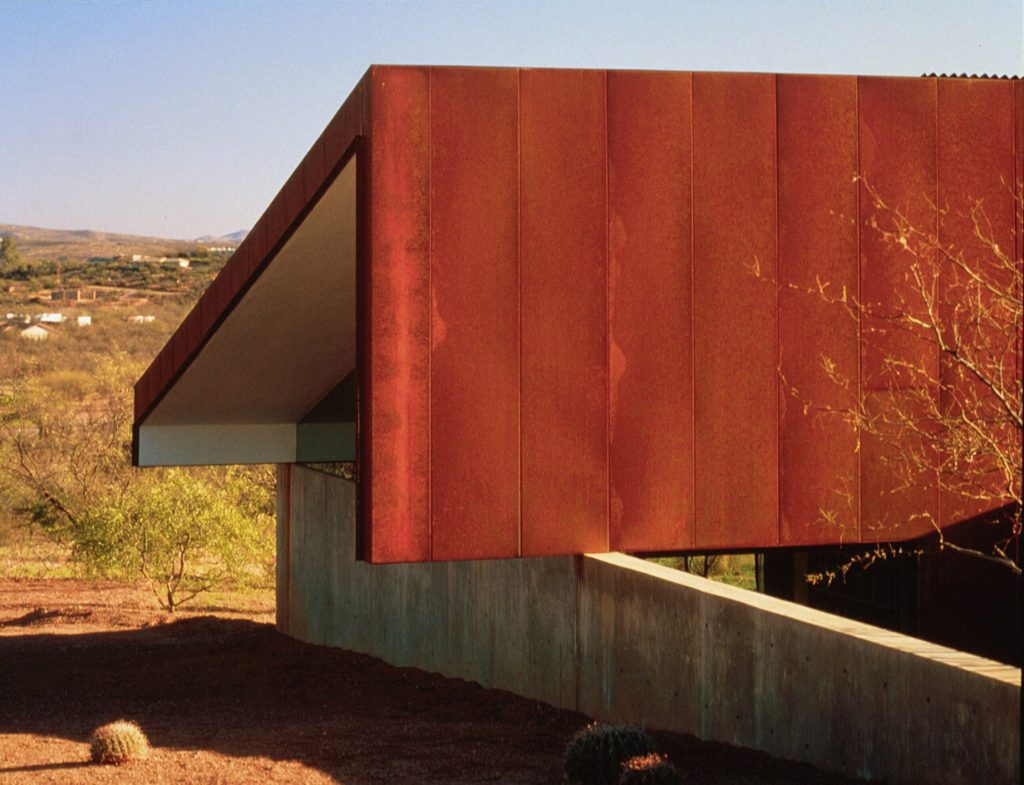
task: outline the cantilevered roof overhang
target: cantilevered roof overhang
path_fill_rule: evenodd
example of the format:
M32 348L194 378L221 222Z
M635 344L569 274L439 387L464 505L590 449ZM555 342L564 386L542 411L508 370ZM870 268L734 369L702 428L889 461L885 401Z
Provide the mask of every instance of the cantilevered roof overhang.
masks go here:
M332 121L204 295L136 385L134 459L139 466L348 461L355 460L356 272L357 244L357 148L362 126L362 105L350 99Z
M243 282L210 331L201 338L190 358L177 369L175 378L152 403L139 424L136 437L137 461L140 465L233 464L355 459L354 388L350 388L351 405L337 418L335 430L321 434L322 423L303 422L326 397L354 373L356 364L356 161L353 157L327 182L298 223L254 274Z
M825 354L871 412L922 392L879 382L880 356L848 314L797 294L823 279L881 303L898 295L899 261L870 225L875 202L865 183L946 237L970 237L971 229L934 206L984 198L996 235L1021 258L1020 214L1013 208L1024 178L1024 82L1005 80L375 66L369 70L221 273L136 386L135 461L142 465L356 460L362 556L376 562L630 551L726 550L907 539L932 530L927 515L944 525L983 511L959 506L927 482L907 485L887 468L891 443L860 436L843 423L811 416L786 393L790 386L827 405L842 405L818 365ZM896 340L884 352L919 350ZM1006 361L1019 377L1019 350Z

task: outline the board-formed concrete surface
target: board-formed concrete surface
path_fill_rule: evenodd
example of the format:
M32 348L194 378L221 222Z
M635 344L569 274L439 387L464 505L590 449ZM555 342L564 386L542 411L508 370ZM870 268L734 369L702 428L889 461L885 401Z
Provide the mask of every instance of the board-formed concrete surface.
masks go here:
M355 487L345 480L299 466L279 468L278 543L278 626L300 640L365 652L396 665L417 667L507 690L604 719L628 721L758 749L852 776L883 779L893 783L1015 783L1019 781L1020 670L767 596L719 584L620 554L591 556L373 566L355 561Z
M355 560L355 486L345 480L297 466L281 468L279 478L284 483L291 472L291 493L281 492L278 498L290 498L290 516L279 520L280 543L287 541L289 558L278 560L290 590L278 596L278 617L281 630L303 641L340 647L377 656L394 665L411 666L498 687L563 708L575 704L575 603L576 569L574 557L426 563L414 565L371 565Z
M858 777L910 783L1018 783L1020 670L961 652L619 554L584 557L579 595L580 655L578 709L593 716L624 719L748 747Z

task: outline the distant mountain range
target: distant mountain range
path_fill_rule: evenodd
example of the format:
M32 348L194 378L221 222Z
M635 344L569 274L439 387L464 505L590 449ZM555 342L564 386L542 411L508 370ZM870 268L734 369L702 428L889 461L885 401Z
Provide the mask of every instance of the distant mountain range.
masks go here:
M47 259L53 260L70 259L106 258L138 254L154 256L169 255L195 250L196 246L237 246L247 234L247 229L220 236L206 235L190 240L149 237L88 230L60 230L0 223L0 236L12 236L15 240L20 253L26 260Z
M248 234L248 230L243 229L232 233L220 236L204 235L194 240L195 243L211 245L234 245L236 246L242 242Z

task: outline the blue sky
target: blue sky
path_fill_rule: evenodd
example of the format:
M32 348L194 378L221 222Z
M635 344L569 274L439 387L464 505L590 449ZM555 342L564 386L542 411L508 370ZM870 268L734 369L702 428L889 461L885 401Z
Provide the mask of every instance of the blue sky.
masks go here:
M735 0L648 2L455 2L75 2L0 0L0 222L75 229L86 228L183 238L224 233L251 226L371 62L920 75L925 72L1020 73L1024 59L1024 4L1019 0L835 0Z

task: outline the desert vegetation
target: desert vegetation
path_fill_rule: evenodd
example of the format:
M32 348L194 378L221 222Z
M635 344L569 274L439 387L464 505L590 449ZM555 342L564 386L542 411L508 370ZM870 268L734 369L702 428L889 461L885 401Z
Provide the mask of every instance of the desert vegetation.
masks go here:
M940 548L989 562L1020 576L1020 539L1022 531L1022 424L1024 420L1021 374L1021 337L1024 267L1012 221L994 221L989 212L1011 201L1018 227L1024 212L1024 198L1005 182L1003 204L987 204L981 199L954 205L895 205L869 183L862 183L873 207L864 220L878 242L874 255L863 259L865 274L888 281L884 294L873 299L861 295L860 285L816 276L814 282L782 284L763 274L758 259L750 265L753 274L790 295L808 298L852 319L859 327L863 362L853 372L836 358L822 352L817 358L818 372L835 394L826 397L805 390L780 373L780 384L789 401L823 424L836 424L854 436L855 452L870 440L877 448L891 481L883 494L893 500L913 489L933 492L951 521L966 520L990 511L991 535L984 546L950 537L933 510L923 508L901 513L895 500L882 518L864 521L879 543L854 555L837 568L807 576L811 583L830 583L854 568L866 568L880 560L921 553L920 548L886 543L902 527L923 522L932 528ZM838 476L834 495L837 501L819 509L821 525L843 527L853 514L853 476ZM864 392L870 387L882 404Z
M581 785L618 785L627 762L654 754L654 741L648 733L639 727L626 724L604 724L595 722L588 725L576 733L569 742L565 756L565 773L567 781Z
M91 755L93 762L98 763L119 765L147 758L149 753L149 742L143 731L136 723L125 720L119 720L99 727L93 733L91 740Z
M61 313L65 322L50 325L47 340L25 340L16 328L0 332L0 355L4 371L0 385L0 545L42 537L63 550L73 573L147 582L162 606L169 611L205 592L221 587L271 586L274 560L272 478L269 468L134 470L131 464L132 386L222 263L199 264L187 269L152 263L97 263L81 259L61 262L64 287L102 278L114 293L99 300L49 302L31 294L49 287L51 262L37 261L0 268L0 284L15 319L32 321L43 310ZM76 315L89 314L90 323L79 326Z

